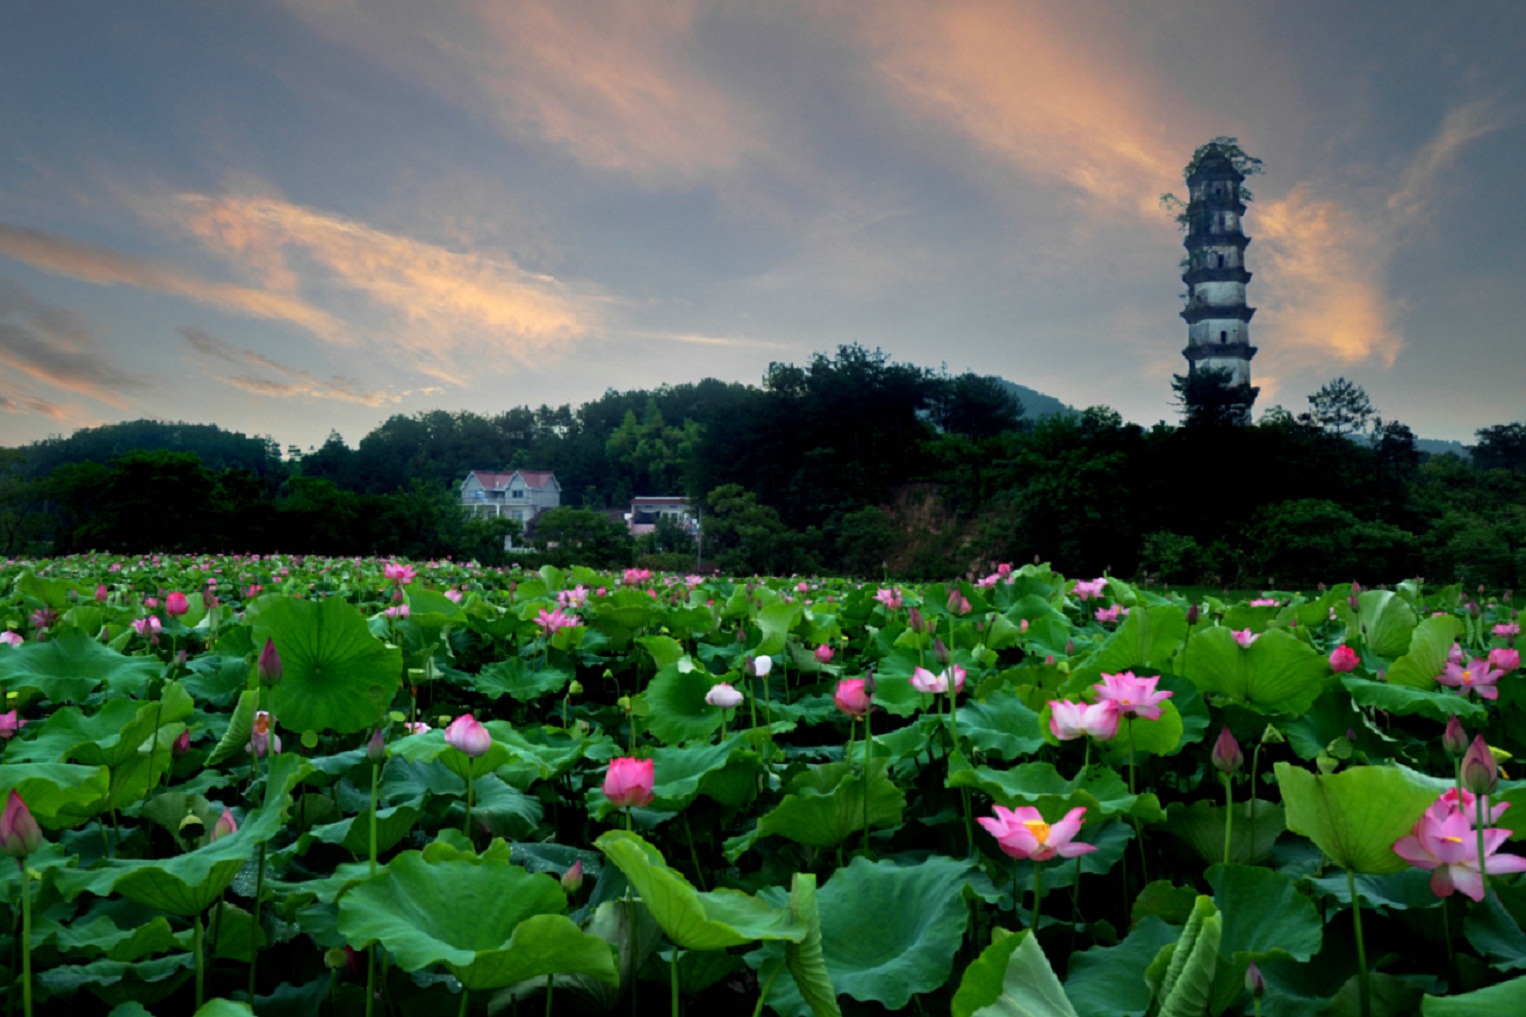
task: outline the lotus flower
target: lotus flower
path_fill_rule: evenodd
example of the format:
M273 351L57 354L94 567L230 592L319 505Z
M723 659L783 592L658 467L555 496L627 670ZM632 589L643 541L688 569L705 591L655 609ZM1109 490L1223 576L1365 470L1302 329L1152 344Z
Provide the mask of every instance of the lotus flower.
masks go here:
M1509 672L1517 669L1520 665L1520 654L1518 650L1513 648L1497 648L1491 650L1488 657L1488 662L1490 666L1497 668L1503 672Z
M228 809L224 808L222 815L215 822L209 838L209 843L214 842L237 831L238 827L234 817Z
M1465 664L1459 661L1449 661L1442 674L1437 676L1437 683L1459 689L1460 694L1465 695L1469 692L1476 692L1482 699L1495 700L1498 696L1497 681L1506 673L1498 668L1491 667L1488 660L1480 658L1474 658Z
M385 578L394 582L399 586L406 585L412 581L417 575L416 571L408 565L396 562L389 562L383 566L383 574Z
M544 634L549 637L560 629L576 627L581 623L576 616L567 614L559 607L549 612L542 608L534 620L536 624L542 628Z
M949 693L955 695L964 688L966 677L966 671L959 665L952 665L951 667L935 675L926 669L919 667L915 669L910 681L911 686L918 691L927 694L938 694Z
M1107 582L1105 576L1089 581L1076 581L1073 590L1074 595L1082 601L1101 597Z
M771 657L767 656L761 656L751 659L751 667L754 674L758 677L767 677L771 672L773 661Z
M1240 630L1232 630L1232 635L1235 642L1243 648L1248 648L1259 638L1259 634L1253 632L1250 628Z
M6 740L15 736L27 724L26 720L19 718L17 710L13 709L0 715L0 740Z
M1121 605L1114 604L1106 608L1099 608L1095 610L1094 615L1097 622L1105 624L1116 622L1124 611Z
M471 713L458 716L447 727L444 733L446 743L473 758L479 757L487 753L492 743L491 734L481 723L477 722Z
M1361 661L1359 657L1349 646L1339 645L1329 655L1329 663L1332 670L1337 673L1346 673L1355 670Z
M1159 692L1155 690L1159 680L1158 676L1144 678L1136 677L1130 670L1116 674L1102 673L1102 683L1093 685L1101 700L1116 701L1121 715L1138 717L1149 720L1159 719L1161 711L1159 704L1174 694L1169 691Z
M173 592L166 596L164 608L166 614L172 617L179 617L188 613L189 607L185 593Z
M1475 901L1483 901L1484 885L1480 869L1479 836L1464 810L1438 808L1439 802L1424 813L1411 833L1399 839L1393 846L1395 853L1415 867L1431 872L1430 888L1439 897L1448 897L1457 889ZM1483 832L1483 857L1490 873L1526 872L1526 858L1511 854L1499 855L1495 854L1509 837L1510 831L1502 828L1486 828Z
M0 852L15 858L23 858L37 850L42 840L40 828L18 790L13 789L9 792L3 812L0 816Z
M1025 806L1012 810L996 805L995 818L979 816L978 821L995 837L1003 852L1016 859L1029 859L1036 862L1047 860L1056 856L1071 858L1096 850L1095 846L1074 841L1082 826L1085 807L1072 808L1063 819L1052 825L1045 822L1037 807Z
M276 754L280 754L282 750L281 738L272 732L272 722L269 712L263 711L256 711L251 739L245 746L246 751L257 758L263 756L272 751Z
M1074 740L1085 735L1104 741L1116 737L1120 716L1120 710L1117 701L1103 700L1093 704L1077 703L1066 700L1051 701L1050 729L1056 738L1062 741Z
M888 610L899 610L902 606L902 597L900 591L893 588L879 588L875 595L875 599Z
M602 789L607 799L618 808L640 807L649 804L654 799L653 790L655 781L653 760L628 757L618 757L610 761Z
M846 679L839 682L834 694L834 703L839 710L853 718L864 717L872 709L870 697L864 679Z
M705 699L708 704L728 710L736 708L743 700L743 694L732 685L723 682L713 685L706 695Z
M1490 749L1482 735L1477 735L1463 756L1460 768L1460 777L1463 787L1474 794L1488 795L1495 791L1498 781L1498 766Z
M13 647L18 647L24 643L24 637L13 631L8 630L0 633L0 644L9 645Z
M814 652L815 659L822 664L827 664L834 658L834 652L828 644L822 644L817 646Z
M155 638L162 630L162 623L157 616L150 615L145 617L133 619L131 623L136 633L147 638Z

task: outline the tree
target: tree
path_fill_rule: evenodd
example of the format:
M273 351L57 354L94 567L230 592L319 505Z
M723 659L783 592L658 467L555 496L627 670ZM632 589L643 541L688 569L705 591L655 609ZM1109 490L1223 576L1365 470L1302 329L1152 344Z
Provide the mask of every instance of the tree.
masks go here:
M1020 427L1025 410L1021 400L1009 384L1000 378L967 372L957 377L937 379L930 411L932 421L942 432L957 434L977 441Z
M1478 442L1470 451L1474 464L1481 469L1503 469L1517 475L1526 474L1526 423L1512 423L1482 428L1475 432Z
M631 541L625 527L596 510L560 506L541 513L535 520L533 543L551 563L563 566L577 564L596 568L624 566L630 562L632 553Z
M1232 374L1226 369L1191 369L1187 375L1173 375L1172 388L1184 425L1190 427L1219 427L1237 425L1248 422L1251 406L1260 390L1254 386L1232 384Z
M1197 148L1183 172L1184 181L1189 180L1203 162L1211 156L1223 156L1241 175L1246 177L1262 173L1264 169L1263 161L1244 152L1234 137L1220 136ZM1189 226L1188 203L1173 193L1162 194L1160 201L1161 207L1172 213L1179 227L1185 231ZM1238 197L1241 202L1253 201L1253 193L1241 182Z
M1375 414L1375 410L1362 386L1339 376L1308 397L1310 408L1308 415L1309 421L1326 432L1341 437L1364 430Z

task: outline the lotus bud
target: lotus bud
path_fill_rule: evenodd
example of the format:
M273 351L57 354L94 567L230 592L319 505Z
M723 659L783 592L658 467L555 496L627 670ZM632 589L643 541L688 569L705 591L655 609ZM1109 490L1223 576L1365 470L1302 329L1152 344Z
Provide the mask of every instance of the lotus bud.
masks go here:
M1238 771L1244 763L1244 758L1239 744L1228 727L1224 725L1211 753L1211 764L1222 773L1230 775Z
M178 592L172 592L165 597L165 614L174 617L182 616L188 613L189 607L185 594Z
M815 649L814 654L817 661L822 664L828 664L833 658L834 652L830 646L826 644L821 644Z
M1261 735L1261 745L1285 744L1286 740L1284 735L1274 724L1268 724Z
M40 828L19 792L13 788L9 793L3 811L0 815L0 852L15 858L23 858L37 850L42 841Z
M210 842L215 842L223 837L228 836L236 832L238 828L231 811L225 808L222 814L215 823L210 835Z
M1454 758L1460 757L1467 751L1468 741L1464 730L1457 715L1453 714L1449 719L1442 738L1443 746L1446 752Z
M258 663L258 672L261 680L273 686L279 684L283 671L281 658L272 639L267 638L266 644L259 654Z
M935 638L933 645L933 654L935 658L940 665L947 666L950 661L950 654L947 648L940 639Z
M753 674L757 677L766 678L771 672L773 661L771 656L759 656L751 659L751 667Z
M1492 795L1496 789L1498 781L1498 768L1493 755L1482 735L1477 735L1463 756L1461 766L1461 779L1464 787L1476 795Z
M324 952L324 966L333 972L346 967L347 962L346 947L333 947Z
M1246 990L1256 999L1260 999L1264 994L1266 987L1264 977L1256 964L1252 962L1247 965L1244 982Z
M188 752L190 743L190 731L187 729L178 735L172 745L172 751L175 756L183 756Z
M568 696L578 696L583 694L584 688L579 681L573 680L569 685L567 689Z
M1200 614L1199 607L1195 602L1189 606L1187 613L1187 620L1189 627L1195 626L1199 620Z
M374 765L385 763L387 756L387 751L385 739L382 729L378 728L374 730L366 745L366 757Z
M864 689L867 694L871 696L876 692L877 686L877 681L872 671L866 671L864 677Z
M1073 656L1075 651L1074 639L1071 639L1066 642L1065 652L1067 656Z
M469 713L455 718L446 728L444 737L447 744L472 758L480 757L486 754L492 746L492 736L484 726Z
M103 584L97 586L95 594L95 598L98 603L105 603L109 596L108 588Z
M575 894L580 888L584 880L584 868L582 860L578 859L560 876L560 883L564 891L569 894Z

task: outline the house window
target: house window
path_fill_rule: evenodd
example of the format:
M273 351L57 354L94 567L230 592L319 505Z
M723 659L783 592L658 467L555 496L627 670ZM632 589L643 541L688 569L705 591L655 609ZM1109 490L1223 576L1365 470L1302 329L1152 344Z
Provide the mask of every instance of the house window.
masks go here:
M516 499L523 499L525 492L521 489L515 489L512 493L512 497Z
M1225 267L1224 262L1224 255L1220 254L1217 257L1217 266L1215 267L1221 268Z
M1219 341L1222 343L1227 341L1227 331L1220 331Z

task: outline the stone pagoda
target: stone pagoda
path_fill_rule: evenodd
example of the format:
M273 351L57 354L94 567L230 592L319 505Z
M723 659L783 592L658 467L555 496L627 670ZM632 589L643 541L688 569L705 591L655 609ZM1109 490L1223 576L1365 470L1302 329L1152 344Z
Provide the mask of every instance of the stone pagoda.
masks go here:
M1189 363L1189 377L1207 371L1218 371L1235 403L1244 406L1235 412L1236 423L1250 423L1250 408L1259 390L1251 386L1250 362L1258 350L1249 343L1249 323L1256 310L1246 305L1246 286L1252 275L1245 269L1244 252L1250 241L1241 228L1245 209L1241 185L1246 177L1219 146L1210 144L1188 173L1189 202L1186 208L1185 266L1186 304L1181 315L1188 325L1188 346L1182 351Z

